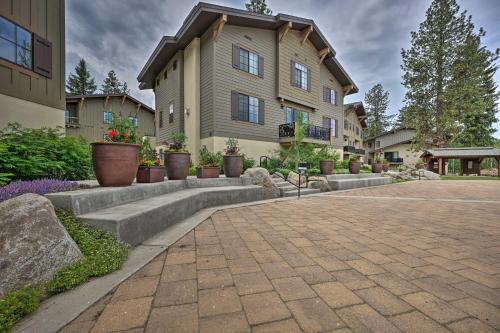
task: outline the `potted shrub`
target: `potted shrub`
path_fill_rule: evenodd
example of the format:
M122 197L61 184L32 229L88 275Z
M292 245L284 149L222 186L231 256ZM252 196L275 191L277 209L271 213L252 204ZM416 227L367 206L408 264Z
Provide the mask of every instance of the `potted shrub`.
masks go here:
M186 151L185 147L185 143L187 138L184 133L175 133L173 137L173 142L165 144L168 146L164 160L167 176L169 180L183 180L187 178L189 172L190 160L190 153Z
M389 171L389 161L385 159L383 159L382 171L383 170L385 172Z
M222 156L220 152L215 153L209 152L205 145L200 150L200 158L199 167L197 167L196 172L197 178L218 178L220 173L220 165L222 160Z
M348 169L349 167L349 173L354 174L359 174L361 166L361 162L359 160L359 156L353 155L349 160Z
M238 143L237 139L233 138L229 138L226 142L225 156L223 156L223 162L224 174L228 177L240 177L243 170L243 156L239 154L239 150Z
M319 161L320 170L321 174L326 175L331 175L333 171L335 164L339 157L338 153L325 145L321 148L319 152L320 162Z
M376 154L373 161L371 166L373 174L374 173L381 173L383 169L383 159L381 155L382 154Z
M136 129L128 117L122 117L112 112L112 120L110 124L106 138L104 142L95 142L91 144L92 150L92 164L95 175L100 186L106 187L117 186L127 186L131 185L136 175L139 165L139 151L140 145L137 144Z
M149 183L160 182L164 181L165 175L165 168L161 165L161 161L157 154L156 150L152 149L149 139L147 138L142 140L140 151L140 164L139 168L137 172L136 179L137 183Z

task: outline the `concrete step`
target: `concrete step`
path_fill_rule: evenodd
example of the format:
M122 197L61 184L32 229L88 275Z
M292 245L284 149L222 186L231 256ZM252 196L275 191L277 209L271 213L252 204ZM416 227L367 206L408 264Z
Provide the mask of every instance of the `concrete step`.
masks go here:
M48 194L46 196L56 207L64 209L71 212L76 215L80 215L97 211L106 208L113 207L132 202L146 199L191 188L200 188L250 185L252 180L248 177L230 178L223 177L211 179L199 179L195 177L190 177L185 180L170 180L162 182L148 184L138 183L134 183L130 186L124 187L97 187L73 191Z
M112 233L120 240L131 245L137 245L161 231L174 224L194 214L204 208L223 205L263 200L268 198L263 187L255 185L247 185L244 186L202 187L186 189L137 201L82 214L77 216L81 221L95 227Z
M381 177L381 173L361 173L359 174L338 174L328 175L327 177L328 181L332 180L345 179L353 179L368 178Z
M317 193L319 193L322 191L319 189L313 189L305 188L301 188L301 196L306 195ZM293 190L290 190L282 192L282 196L285 197L286 197L298 196L298 188L294 188Z
M344 179L328 180L329 185L331 186L332 190L344 190L356 188L375 186L391 184L393 179L389 177L382 177L366 177L355 179Z

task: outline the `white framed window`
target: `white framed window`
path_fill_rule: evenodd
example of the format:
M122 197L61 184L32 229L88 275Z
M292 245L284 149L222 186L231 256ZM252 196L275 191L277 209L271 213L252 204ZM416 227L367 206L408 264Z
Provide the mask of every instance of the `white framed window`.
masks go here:
M107 124L109 124L113 121L113 117L112 113L108 111L104 111L103 114L103 122Z
M309 69L305 65L295 62L294 65L294 85L299 88L306 90L310 89L309 88L308 85L308 81Z
M28 31L4 17L0 16L0 57L8 61L19 65L28 69L33 69L32 61L33 63L32 57L33 53L32 50L33 38L32 33Z
M129 116L130 121L131 121L133 126L136 127L138 127L138 117Z
M302 117L302 122L306 124L309 120L309 113L301 110L290 107L286 107L285 110L285 122L288 123L292 123L300 120L300 117Z

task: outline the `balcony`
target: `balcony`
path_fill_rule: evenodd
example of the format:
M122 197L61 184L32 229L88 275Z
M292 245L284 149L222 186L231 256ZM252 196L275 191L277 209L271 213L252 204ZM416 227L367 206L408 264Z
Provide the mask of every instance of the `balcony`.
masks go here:
M355 153L359 155L365 155L365 150L363 149L355 149Z
M80 128L79 119L80 118L76 117L65 116L65 123L66 127L67 127Z
M313 125L305 126L304 142L312 143L325 144L330 143L330 128L327 128ZM295 123L288 123L279 125L279 141L282 143L287 143L292 142L295 135Z
M387 161L391 164L403 164L403 158L398 158L392 157L390 158L386 158Z
M347 153L355 154L356 152L356 148L353 146L347 145L343 147L343 150L346 154Z

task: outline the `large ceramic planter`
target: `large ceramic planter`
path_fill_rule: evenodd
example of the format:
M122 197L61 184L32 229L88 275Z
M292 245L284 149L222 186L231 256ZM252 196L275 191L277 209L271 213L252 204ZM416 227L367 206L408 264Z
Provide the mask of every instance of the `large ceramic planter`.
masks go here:
M349 162L349 173L352 174L359 174L361 165L361 162Z
M136 178L137 183L148 183L163 182L165 177L165 167L161 166L146 167L142 166L138 169L137 173Z
M372 172L375 173L381 173L383 169L383 164L381 163L372 163L371 168L372 168Z
M92 150L92 160L94 173L100 186L107 187L127 186L131 185L136 175L139 165L139 153L140 145L124 143L117 143L97 142L91 144Z
M220 168L218 167L198 167L197 170L197 178L219 178L220 172Z
M389 164L383 164L382 166L382 170L385 172L389 171Z
M164 160L167 176L169 180L182 180L186 179L189 173L190 157L190 153L184 152L167 152Z
M321 174L326 175L331 175L333 171L334 166L334 162L330 160L326 160L324 161L320 161L320 170Z
M242 173L243 169L243 157L238 155L227 155L223 156L223 161L224 173L226 177L240 177Z

